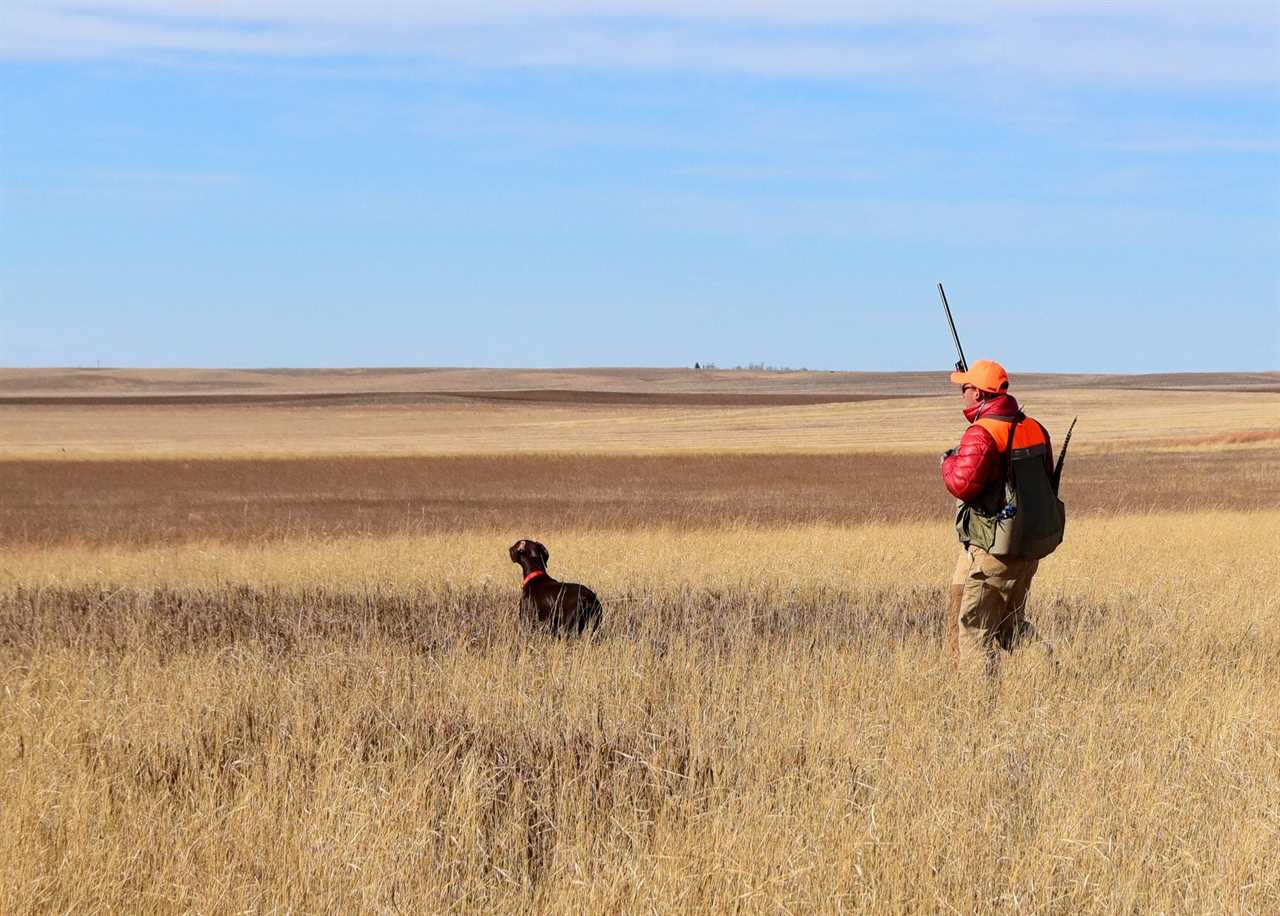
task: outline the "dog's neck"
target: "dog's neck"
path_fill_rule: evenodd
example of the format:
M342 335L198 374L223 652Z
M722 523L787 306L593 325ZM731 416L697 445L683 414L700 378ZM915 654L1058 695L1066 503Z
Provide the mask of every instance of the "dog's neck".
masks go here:
M540 557L524 555L520 555L515 561L519 566L523 575L527 576L536 571L546 573L546 563Z
M522 583L522 588L527 587L531 582L537 578L547 576L545 569L533 569L524 576Z

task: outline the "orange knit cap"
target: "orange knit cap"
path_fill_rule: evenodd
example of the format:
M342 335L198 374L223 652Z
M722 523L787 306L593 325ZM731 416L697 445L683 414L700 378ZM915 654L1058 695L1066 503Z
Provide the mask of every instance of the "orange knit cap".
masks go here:
M952 383L959 385L971 385L983 391L991 393L999 393L1007 390L1009 383L1008 375L1004 368L996 362L991 360L977 360L972 364L967 372L952 372L950 378Z

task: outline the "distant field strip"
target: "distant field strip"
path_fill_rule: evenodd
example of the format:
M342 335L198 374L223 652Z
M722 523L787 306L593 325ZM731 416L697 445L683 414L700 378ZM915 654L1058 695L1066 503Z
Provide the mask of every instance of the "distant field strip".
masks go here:
M319 455L430 455L527 452L636 453L719 451L938 451L953 444L965 426L954 395L803 405L734 407L621 405L586 402L503 404L490 402L303 406L250 406L168 404L161 406L0 406L0 458L255 457ZM1259 442L1280 438L1280 394L1257 392L1128 391L1078 389L1028 391L1022 406L1060 435L1074 415L1082 417L1074 446L1080 453L1129 445L1157 448L1221 447L1233 436Z
M471 391L435 390L415 392L293 393L98 395L38 395L0 396L0 407L206 407L210 406L265 407L294 406L365 407L433 406L462 402L532 405L556 404L589 405L738 407L747 406L792 406L834 403L851 403L907 397L901 394L730 392L678 392L609 391L558 389L496 389Z
M224 396L339 395L381 396L430 392L557 391L585 393L625 393L661 397L677 393L705 395L747 394L896 394L918 396L949 392L948 371L873 372L629 367L560 369L410 368L253 369L148 369L102 368L18 369L0 367L0 397ZM1049 374L1018 371L1013 373L1017 390L1076 388L1280 392L1280 372L1227 373L1101 374Z
M859 526L882 522L931 520L947 528L954 504L942 485L936 456L911 454L694 454L678 455L545 455L382 457L110 461L11 461L0 465L0 527L8 544L145 543L422 533L484 529L506 530L513 539L551 529L629 529L660 525L700 528L745 524L792 525L816 523ZM1280 508L1280 449L1255 443L1223 455L1215 450L1082 452L1069 459L1062 489L1072 519L1103 514L1180 510Z

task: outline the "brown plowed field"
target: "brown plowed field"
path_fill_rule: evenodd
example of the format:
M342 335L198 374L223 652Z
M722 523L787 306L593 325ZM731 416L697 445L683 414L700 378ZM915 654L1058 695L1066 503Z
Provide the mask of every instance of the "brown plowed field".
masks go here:
M530 455L449 457L158 461L19 461L0 464L0 528L6 543L153 543L200 540L278 540L292 537L507 529L520 536L549 530L637 528L656 524L706 528L742 523L773 525L831 523L843 525L933 519L945 526L952 506L940 483L936 457L920 455L723 455L651 456ZM1280 508L1280 453L1268 446L1235 452L1230 462L1206 451L1085 455L1069 459L1063 492L1073 515L1164 510Z

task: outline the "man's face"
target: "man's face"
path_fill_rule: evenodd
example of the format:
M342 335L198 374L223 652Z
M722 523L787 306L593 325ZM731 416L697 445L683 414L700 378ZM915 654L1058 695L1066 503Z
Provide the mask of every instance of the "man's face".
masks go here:
M979 403L981 395L979 389L971 385L965 385L961 387L964 401L965 409L969 409L974 407Z

